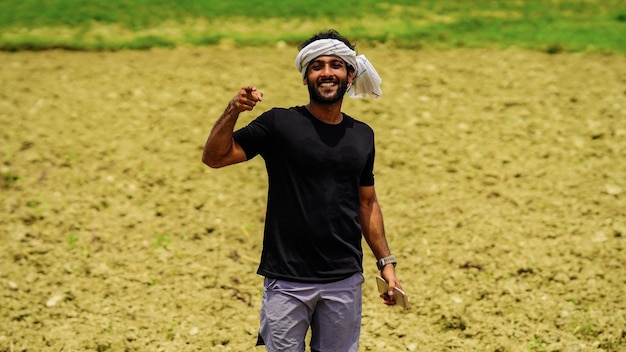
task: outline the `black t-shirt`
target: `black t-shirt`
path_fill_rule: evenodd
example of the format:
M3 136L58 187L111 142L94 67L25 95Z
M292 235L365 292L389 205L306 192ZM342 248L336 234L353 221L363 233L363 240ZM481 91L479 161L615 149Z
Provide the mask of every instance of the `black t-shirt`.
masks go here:
M266 219L262 254L258 274L268 277L290 281L311 282L330 282L340 280L362 270L361 228L359 221L359 187L374 185L373 169L375 149L373 131L369 126L344 114L342 122L336 125L327 124L317 119L303 106L288 109L274 108L264 113L248 125L235 132L234 138L246 153L248 159L260 154L265 160L269 183Z

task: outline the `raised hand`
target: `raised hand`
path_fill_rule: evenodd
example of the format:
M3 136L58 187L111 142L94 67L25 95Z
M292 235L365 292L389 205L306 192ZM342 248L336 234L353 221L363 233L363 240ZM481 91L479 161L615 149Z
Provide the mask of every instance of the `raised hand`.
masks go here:
M232 99L230 103L233 108L239 113L245 111L253 110L257 103L263 100L263 93L253 86L246 86L241 88L237 95Z

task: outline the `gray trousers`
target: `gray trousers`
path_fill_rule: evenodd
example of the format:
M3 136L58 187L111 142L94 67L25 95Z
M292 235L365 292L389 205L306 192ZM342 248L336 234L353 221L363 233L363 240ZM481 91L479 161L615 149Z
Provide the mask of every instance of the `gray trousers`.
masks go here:
M359 344L362 309L362 286L364 279L362 273L357 273L348 278L336 282L319 284L294 282L265 278L260 318L259 339L256 345L265 345L267 350L271 352L279 351L284 352L305 352L305 338L309 328L311 329L311 337L310 346L313 351L324 352L357 352Z

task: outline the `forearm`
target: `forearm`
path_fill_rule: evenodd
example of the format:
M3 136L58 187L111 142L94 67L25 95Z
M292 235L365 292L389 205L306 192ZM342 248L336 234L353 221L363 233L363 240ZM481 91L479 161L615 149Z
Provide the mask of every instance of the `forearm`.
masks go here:
M373 201L368 204L363 204L361 207L361 223L363 235L367 243L377 260L391 254L388 245L385 233L383 218L381 209L377 201Z
M391 254L386 238L383 220L382 213L374 192L372 187L371 191L366 189L362 189L361 196L361 203L360 218L363 235L365 239L377 260L387 257ZM397 304L394 298L394 291L396 287L402 289L402 286L398 280L395 270L395 265L393 262L382 266L380 271L380 275L389 285L388 292L381 294L385 304L392 305Z
M385 232L382 211L378 202L373 185L369 187L361 187L360 192L360 220L363 236L375 257L377 261L382 258L390 256L391 252L389 248ZM390 264L382 266L381 275L390 285L392 289L396 286L401 287L395 274L395 266Z
M203 150L202 161L209 166L213 167L217 167L221 166L221 160L227 156L233 147L233 132L239 113L232 102L230 102L222 114L216 122L211 131L206 142Z

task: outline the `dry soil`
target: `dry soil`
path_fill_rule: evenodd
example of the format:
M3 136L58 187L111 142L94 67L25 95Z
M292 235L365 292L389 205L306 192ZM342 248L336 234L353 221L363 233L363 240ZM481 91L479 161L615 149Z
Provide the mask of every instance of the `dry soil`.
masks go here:
M201 150L214 121L241 85L254 84L266 94L255 111L241 115L240 126L270 107L306 104L308 94L293 64L295 48L185 48L101 53L55 51L0 53L0 351L250 351L255 349L262 279L255 274L260 254L267 179L261 159L215 171L201 164ZM361 351L626 351L626 57L613 55L549 54L516 50L405 51L382 47L362 48L382 76L384 94L380 100L346 100L343 111L375 128L377 141L376 186L391 247L399 259L398 274L413 303L410 312L383 305L376 293L374 257L366 250Z

